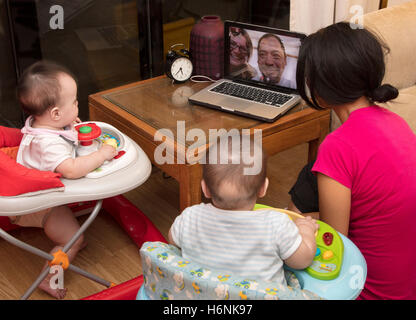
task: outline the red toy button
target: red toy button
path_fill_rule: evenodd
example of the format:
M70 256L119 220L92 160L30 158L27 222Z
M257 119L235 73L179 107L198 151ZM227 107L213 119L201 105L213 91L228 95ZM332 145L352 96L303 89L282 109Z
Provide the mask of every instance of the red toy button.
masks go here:
M124 155L126 152L122 150L123 151L118 152L118 154L113 158L116 159L117 159Z
M333 240L333 234L329 232L327 232L323 234L323 240L325 244L326 245L328 246L332 244Z
M85 124L79 125L75 127L78 132L78 139L81 143L81 145L86 146L91 145L93 140L97 138L101 135L101 128L94 123L89 123Z

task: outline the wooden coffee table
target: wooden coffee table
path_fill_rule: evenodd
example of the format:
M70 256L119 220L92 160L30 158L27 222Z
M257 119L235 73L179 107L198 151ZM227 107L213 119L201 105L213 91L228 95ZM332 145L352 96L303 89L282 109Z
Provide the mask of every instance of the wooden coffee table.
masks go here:
M201 193L200 182L202 175L202 169L199 163L188 163L185 159L185 154L190 147L194 147L194 141L183 140L186 134L190 129L199 129L209 137L209 129L240 129L261 129L263 146L269 156L302 143L309 143L309 160L313 160L316 156L319 144L329 132L330 116L329 110L318 111L308 107L301 103L291 110L284 116L273 123L267 123L199 106L189 104L187 98L193 93L205 87L208 83L196 83L174 84L165 75L93 94L89 98L90 120L109 123L127 135L139 144L152 162L164 172L178 181L180 188L180 210L201 202ZM159 164L155 160L155 149L161 144L170 145L173 152L174 163ZM155 135L160 129L172 132L172 138L165 134L162 141L155 141ZM178 122L185 127L184 132L178 132Z

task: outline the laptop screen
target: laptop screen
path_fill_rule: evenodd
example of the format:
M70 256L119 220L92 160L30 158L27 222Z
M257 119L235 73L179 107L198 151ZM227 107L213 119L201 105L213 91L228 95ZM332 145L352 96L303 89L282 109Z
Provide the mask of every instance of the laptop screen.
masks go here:
M241 23L225 21L225 77L229 79L239 79L251 82L296 89L296 71L297 63L301 41L306 35L297 33L271 28Z

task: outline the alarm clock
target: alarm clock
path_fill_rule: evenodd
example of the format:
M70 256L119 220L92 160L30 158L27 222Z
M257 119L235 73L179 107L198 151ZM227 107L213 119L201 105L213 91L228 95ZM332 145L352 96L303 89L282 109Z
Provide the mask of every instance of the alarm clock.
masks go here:
M174 50L174 47L179 46L185 46L182 44L174 44L168 52L166 58L166 75L177 83L181 83L189 80L192 75L193 69L193 65L191 60L189 51L187 49L183 48L179 50Z

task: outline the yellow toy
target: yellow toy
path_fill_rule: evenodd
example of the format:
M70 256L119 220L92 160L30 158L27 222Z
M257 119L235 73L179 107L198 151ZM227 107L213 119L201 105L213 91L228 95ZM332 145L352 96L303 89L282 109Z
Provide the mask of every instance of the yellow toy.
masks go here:
M115 139L111 138L109 139L107 139L102 143L107 144L113 146L116 150L117 148L117 141Z

